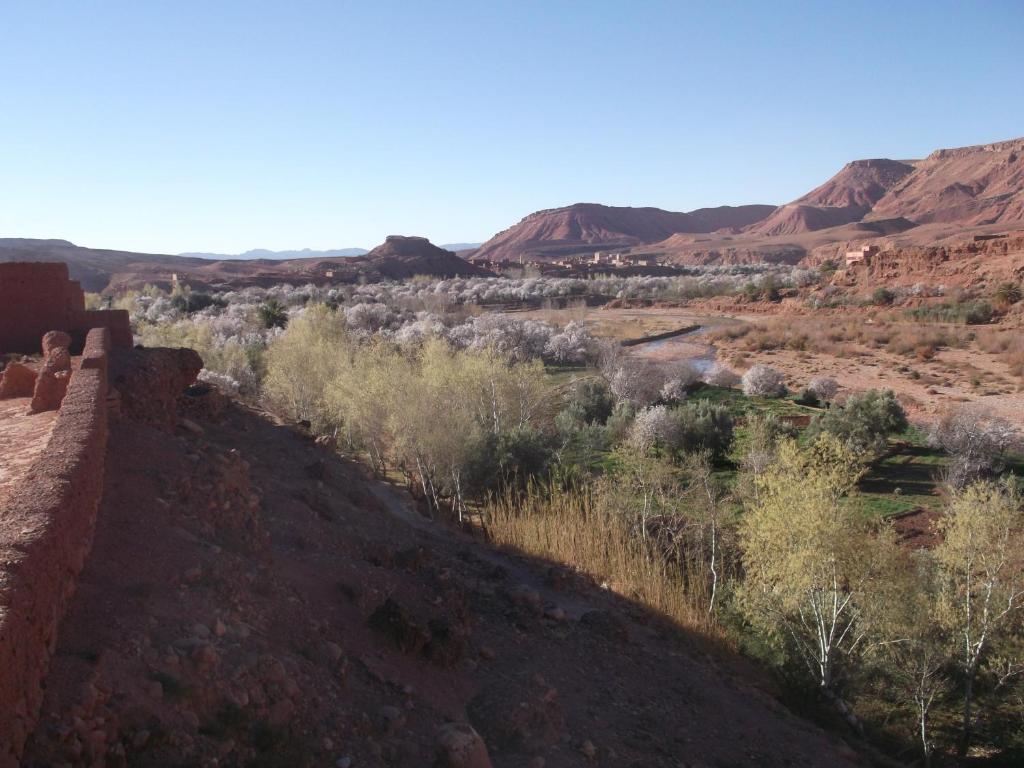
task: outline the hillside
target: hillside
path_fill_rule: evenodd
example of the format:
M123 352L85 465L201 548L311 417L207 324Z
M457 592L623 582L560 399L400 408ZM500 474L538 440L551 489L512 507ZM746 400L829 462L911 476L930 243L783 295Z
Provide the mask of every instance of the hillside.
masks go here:
M997 143L954 149L936 150L924 160L916 163L914 172L905 177L873 206L869 219L904 217L918 224L953 223L965 226L1018 223L1024 220L1024 138Z
M105 485L92 552L63 622L45 689L42 715L21 764L205 765L484 768L693 765L852 766L861 762L850 748L782 708L757 674L729 655L715 660L697 643L642 607L547 563L494 551L480 541L419 517L403 490L379 482L292 426L207 392L185 397L188 419L172 433L128 413L111 428ZM473 760L453 757L453 728L478 749Z
M763 261L795 263L815 252L840 253L856 242L870 242L885 246L930 246L976 234L1000 232L1024 226L1024 138L985 145L935 151L923 160L901 161L882 158L852 161L821 185L786 205L704 208L681 214L652 208L625 208L583 203L534 213L490 239L473 256L498 261L559 257L596 250L615 249L654 254L675 263L694 264L746 263Z
M871 211L873 207L891 189L914 170L913 165L885 159L852 161L827 182L789 204L780 207L765 219L747 228L751 233L762 235L789 235L844 225L858 221Z
M699 209L690 213L671 212L656 208L616 207L590 203L578 203L567 207L539 211L529 215L516 224L491 238L474 253L474 258L496 261L516 261L523 259L562 257L566 255L609 248L625 248L658 242L680 232L709 232L719 229L744 227L762 218L774 209L770 206L756 205Z
M87 292L121 291L151 284L168 287L174 277L197 288L263 286L286 282L295 284L337 282L342 283L366 280L401 279L419 274L441 277L483 275L489 273L459 258L456 254L432 245L425 238L390 236L386 242L366 255L349 257L284 259L236 259L214 260L191 257L84 248L63 240L0 239L0 261L62 261L68 264L72 279L80 281Z

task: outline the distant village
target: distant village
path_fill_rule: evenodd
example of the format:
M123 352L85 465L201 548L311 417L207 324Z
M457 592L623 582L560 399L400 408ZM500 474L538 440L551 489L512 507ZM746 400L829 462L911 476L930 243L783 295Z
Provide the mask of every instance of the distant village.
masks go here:
M658 275L676 274L679 270L654 254L632 254L621 252L596 251L592 253L569 256L554 260L530 259L521 259L517 262L497 262L486 259L470 258L470 263L485 269L497 272L506 271L510 268L523 269L530 269L545 275L574 276L583 276L595 274Z

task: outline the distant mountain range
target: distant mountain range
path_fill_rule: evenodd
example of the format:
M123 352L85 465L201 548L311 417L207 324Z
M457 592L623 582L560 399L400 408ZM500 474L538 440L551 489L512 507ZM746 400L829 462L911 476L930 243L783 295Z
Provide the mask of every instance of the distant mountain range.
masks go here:
M177 254L182 257L221 261L230 260L281 260L346 258L366 255L370 252L366 248L351 247L338 249L316 250L307 248L299 250L283 250L277 251L265 249L252 249L239 254L227 254L207 252L189 252ZM461 243L443 244L437 247L454 252L472 250L478 248L482 243Z
M358 248L286 251L253 250L230 258L215 254L160 255L83 248L63 240L0 239L0 260L67 261L72 275L89 291L137 286L149 282L168 285L173 275L198 285L263 285L286 282L397 278L414 274L441 275L484 274L458 256L490 261L553 260L569 255L611 249L651 254L678 264L761 262L814 263L836 256L855 243L895 247L937 244L970 236L1024 228L1024 139L938 151L921 160L872 159L852 161L822 185L786 205L723 206L683 212L582 203L534 212L482 244L460 242L437 248L423 238L391 237L371 253Z
M366 255L369 250L362 248L347 248L324 250L317 250L309 249L276 251L264 249L252 249L239 254L227 254L196 252L181 253L180 256L190 258L197 258L209 260L255 260L259 259L274 260L312 258L343 258Z
M758 205L714 208L678 213L652 208L615 207L586 203L535 212L483 244L472 257L495 261L554 260L569 255L608 249L627 249L635 253L651 253L678 263L797 262L811 255L834 255L854 243L867 240L882 245L927 245L950 239L1024 226L1024 138L990 144L938 150L921 160L870 159L850 162L828 181L800 198L780 206Z

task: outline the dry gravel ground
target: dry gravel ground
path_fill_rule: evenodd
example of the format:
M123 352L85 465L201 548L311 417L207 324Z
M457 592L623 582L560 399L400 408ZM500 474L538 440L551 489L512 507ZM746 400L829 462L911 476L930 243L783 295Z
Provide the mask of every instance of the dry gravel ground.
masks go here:
M792 715L770 695L767 680L739 659L702 652L699 644L638 606L546 563L496 552L477 540L416 516L403 489L377 483L356 466L286 425L233 403L219 422L199 419L172 435L132 424L114 425L94 549L60 633L41 718L27 752L25 766L95 765L172 766L479 766L487 763L436 762L438 729L448 721L470 722L482 736L497 768L556 766L842 766L858 764L858 756L839 739Z

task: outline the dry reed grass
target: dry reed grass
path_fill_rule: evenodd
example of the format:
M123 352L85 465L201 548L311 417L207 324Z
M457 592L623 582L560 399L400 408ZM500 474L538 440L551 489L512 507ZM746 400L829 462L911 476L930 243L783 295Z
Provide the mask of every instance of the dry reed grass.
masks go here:
M708 610L709 593L706 566L665 550L639 535L637 528L623 515L602 509L593 489L564 490L556 488L534 486L521 494L509 494L488 504L484 510L488 533L497 545L532 556L564 564L604 584L615 593L641 604L717 647L730 646L725 634Z

